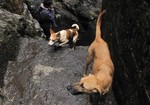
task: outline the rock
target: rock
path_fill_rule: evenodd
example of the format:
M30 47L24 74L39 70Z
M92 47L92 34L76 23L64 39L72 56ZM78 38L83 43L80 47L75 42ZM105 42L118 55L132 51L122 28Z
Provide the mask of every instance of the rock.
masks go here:
M43 31L40 27L38 22L34 19L30 20L26 19L23 15L19 15L17 14L11 13L1 8L0 9L0 87L3 87L3 80L5 72L7 68L8 61L11 61L15 59L18 53L19 45L19 41L21 36L28 36L37 37L42 36L43 32Z
M149 29L150 25L150 13L150 5L148 1L144 0L142 1L138 0L136 1L128 0L116 1L107 0L103 1L103 9L107 10L106 16L103 17L103 37L109 44L109 48L110 46L111 53L115 66L115 73L114 77L113 88L117 101L119 105L150 105L150 83L149 79L150 69L149 70L150 63L148 63L150 60L149 52L150 44L149 45L150 39L149 41L150 31Z
M3 88L3 75L5 74L5 81L6 87L4 87L4 92L0 93L0 97L4 98L6 105L29 104L42 105L47 104L56 105L54 104L63 105L72 105L72 103L76 105L83 105L88 102L86 95L82 96L73 96L67 93L65 89L67 84L73 83L80 79L82 72L82 67L86 56L84 56L87 51L87 47L77 47L77 50L69 49L62 49L55 53L48 53L48 49L47 42L40 38L34 39L30 38L38 34L37 32L41 33L41 30L35 30L39 28L38 22L35 26L28 10L22 1L16 2L17 1L2 0L0 4L0 62L1 66L0 71L0 83ZM108 97L104 104L111 105L116 105L113 94L114 91L115 98L117 101L118 105L150 105L150 85L149 76L150 72L149 68L150 54L150 48L149 44L150 40L150 33L149 29L150 17L150 9L148 0L138 1L125 0L119 1L105 0L103 3L103 9L107 9L107 14L103 17L102 36L108 43L113 61L115 65L115 72L113 86L113 91ZM55 0L55 4L58 9L59 18L57 19L57 23L61 29L68 28L74 23L78 23L81 27L79 32L80 34L78 44L81 45L89 45L93 40L95 36L95 25L99 9L101 6L97 0L63 0L59 1ZM31 2L26 6L34 6L41 3L41 0L24 0ZM18 14L13 14L1 8L4 8L12 12ZM27 35L31 37L25 38L19 38ZM6 74L4 73L8 70Z
M57 31L64 29L70 28L72 24L76 23L79 24L80 28L79 33L79 39L77 43L79 45L89 45L93 40L95 36L95 26L98 14L100 10L101 6L101 0L86 0L82 1L76 0L62 0L60 1L54 0L54 4L56 9L56 17L59 17L55 19L58 26ZM36 16L35 12L42 2L39 0L40 1L30 0L25 0L28 2L26 2L30 10L32 15L37 19Z
M76 50L68 48L67 46L62 48L62 49L54 53L49 53L48 50L48 45L44 39L43 39L22 38L21 40L19 54L16 59L17 60L11 61L9 62L4 81L5 81L5 87L4 85L5 93L5 97L7 97L7 102L6 100L5 105L17 105L21 104L30 105L30 104L37 105L48 105L46 104L55 105L85 105L88 101L87 95L82 95L74 96L70 94L67 90L67 86L76 82L81 78L83 74L83 70L82 69L85 62L88 47L76 46ZM117 105L112 92L108 95L106 99L108 99L101 105Z
M4 8L9 11L14 13L19 14L21 15L23 12L24 9L23 6L24 8L23 4L23 0L11 0L13 1L7 0L1 0L0 5L0 7L1 5L3 9Z

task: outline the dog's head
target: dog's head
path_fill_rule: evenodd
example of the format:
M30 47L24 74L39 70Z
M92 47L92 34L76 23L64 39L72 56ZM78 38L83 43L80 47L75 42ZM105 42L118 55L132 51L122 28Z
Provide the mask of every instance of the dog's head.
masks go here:
M51 33L50 39L48 44L51 46L54 45L58 40L59 42L60 34L61 33L53 33L52 35Z
M101 93L101 88L99 83L98 85L98 81L97 78L93 75L89 74L89 75L82 78L81 78L80 82L78 82L73 85L68 86L67 88L68 90L72 95L84 94L88 93L87 94L97 93Z

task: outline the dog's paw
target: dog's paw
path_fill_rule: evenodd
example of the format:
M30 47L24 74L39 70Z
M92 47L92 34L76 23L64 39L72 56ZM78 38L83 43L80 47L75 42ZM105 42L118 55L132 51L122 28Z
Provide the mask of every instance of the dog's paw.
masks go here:
M85 74L82 76L85 77L89 75Z
M71 48L72 50L73 46L74 45L69 44L69 48Z

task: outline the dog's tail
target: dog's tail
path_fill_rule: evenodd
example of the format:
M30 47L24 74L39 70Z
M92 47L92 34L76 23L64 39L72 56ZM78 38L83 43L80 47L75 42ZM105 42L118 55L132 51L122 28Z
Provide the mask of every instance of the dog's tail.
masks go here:
M97 20L96 29L96 35L95 39L99 39L101 36L101 20L102 16L106 13L106 10L103 10L99 15Z
M76 29L78 32L79 28L79 25L77 24L73 24L71 27Z

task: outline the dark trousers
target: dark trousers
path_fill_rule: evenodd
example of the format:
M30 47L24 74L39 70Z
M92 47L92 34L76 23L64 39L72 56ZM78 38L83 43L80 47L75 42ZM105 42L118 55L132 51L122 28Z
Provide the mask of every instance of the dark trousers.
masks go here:
M43 28L44 33L46 36L46 40L49 40L50 36L50 24L46 23L40 23L42 30Z

